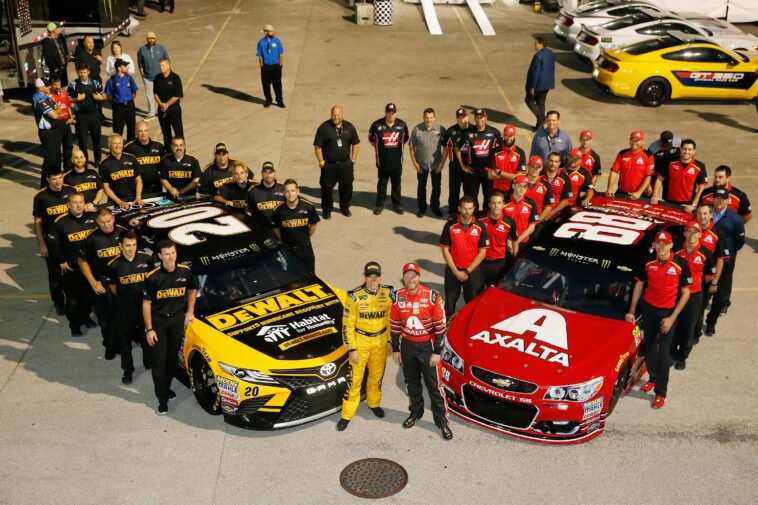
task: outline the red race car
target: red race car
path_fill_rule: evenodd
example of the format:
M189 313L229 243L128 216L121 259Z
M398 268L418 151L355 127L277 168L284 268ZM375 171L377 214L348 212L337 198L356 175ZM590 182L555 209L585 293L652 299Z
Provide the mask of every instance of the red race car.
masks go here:
M449 407L453 413L476 424L518 438L546 443L561 444L583 442L600 435L617 402L645 372L643 337L639 326L624 321L634 282L634 272L651 257L651 247L656 230L666 229L674 235L676 245L683 240L683 226L692 216L674 208L614 198L595 197L590 206L568 208L544 224L529 245L497 284L469 303L451 319L442 360L441 376Z

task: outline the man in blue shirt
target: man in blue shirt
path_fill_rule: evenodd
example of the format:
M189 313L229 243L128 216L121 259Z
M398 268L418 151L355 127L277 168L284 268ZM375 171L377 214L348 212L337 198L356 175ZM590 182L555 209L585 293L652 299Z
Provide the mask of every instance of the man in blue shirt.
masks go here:
M156 102L154 96L153 84L156 77L161 73L160 64L161 58L170 59L169 54L165 47L157 43L156 34L151 31L147 33L147 43L140 48L137 55L138 67L143 80L148 103L148 119L154 118L157 112Z
M550 89L555 88L555 60L553 52L547 48L547 43L545 37L535 36L534 47L536 52L532 59L528 72L525 88L526 94L525 102L536 117L537 121L535 128L537 130L542 127L545 120L545 107L546 97Z
M259 60L261 71L261 78L265 100L264 107L270 107L272 103L271 86L273 84L277 105L281 108L285 108L282 96L281 74L282 70L284 49L280 39L274 36L274 27L268 23L263 29L265 36L258 42L256 54Z
M571 139L568 133L559 128L560 114L558 111L550 111L545 116L544 127L538 129L533 139L531 147L530 156L539 156L543 159L543 163L546 167L550 153L554 152L559 154L561 158L561 167L564 167L569 153L573 147Z
M114 65L117 71L107 82L105 88L105 93L112 102L113 112L113 133L123 135L124 124L127 130L127 141L132 141L135 137L136 113L134 102L138 89L138 86L134 80L128 73L128 63L120 58L116 60Z

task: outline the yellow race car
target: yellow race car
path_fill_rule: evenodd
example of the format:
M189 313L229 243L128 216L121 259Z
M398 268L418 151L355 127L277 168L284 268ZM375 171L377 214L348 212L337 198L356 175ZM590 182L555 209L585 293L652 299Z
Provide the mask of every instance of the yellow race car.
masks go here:
M702 99L726 99L749 100L755 98L758 93L758 56L727 50L712 42L705 40L687 40L684 36L668 35L659 38L646 40L616 49L605 51L595 60L592 77L604 89L617 96L635 97L646 106L659 106L669 99L687 98Z
M159 240L168 237L176 243L179 261L189 266L198 279L199 287L194 320L188 328L177 358L200 407L212 414L224 414L226 422L249 429L277 429L298 425L330 414L340 409L350 374L347 353L341 338L344 291L334 288L309 271L274 234L244 214L208 201L196 201L178 204L158 198L147 202L145 207L114 211L119 222L139 233L142 247L150 254Z

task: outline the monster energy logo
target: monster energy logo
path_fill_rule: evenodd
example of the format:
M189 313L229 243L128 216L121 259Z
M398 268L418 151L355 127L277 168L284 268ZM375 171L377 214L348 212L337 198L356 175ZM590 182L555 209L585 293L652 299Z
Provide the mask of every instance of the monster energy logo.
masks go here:
M210 264L210 258L207 256L202 256L204 257L200 257L199 259L204 266L206 266Z
M601 267L605 269L610 267L611 263L611 261L606 259L602 259L601 262Z
M550 251L549 255L552 256L556 256L558 254L559 250L558 248L552 248Z
M260 251L260 247L256 244L251 244L248 246L250 250L254 252L258 252Z

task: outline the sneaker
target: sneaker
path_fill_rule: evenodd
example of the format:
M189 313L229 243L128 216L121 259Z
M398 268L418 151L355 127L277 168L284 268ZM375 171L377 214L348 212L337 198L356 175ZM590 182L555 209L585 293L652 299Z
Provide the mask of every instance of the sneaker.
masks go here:
M392 208L397 214L401 215L405 212L402 206L396 206Z
M104 357L105 357L106 360L113 360L116 356L116 351L110 348L106 348Z
M264 104L264 108L268 108L271 107L272 103L271 101L266 101Z
M132 372L124 372L121 380L122 384L126 385L130 385L133 381Z
M403 421L402 426L403 428L407 429L411 428L416 425L417 420L418 419L411 415L407 419Z
M167 415L168 411L168 405L166 404L159 404L158 408L157 409L157 414L160 415Z
M170 389L168 395L168 399L171 400L177 397L176 393L173 390Z
M715 332L715 325L708 324L705 329L704 334L709 337L712 336L714 336Z
M652 381L648 381L639 388L643 392L649 392L653 390L656 384Z
M346 419L342 418L337 422L336 426L336 430L339 431L344 431L347 427L350 421Z
M352 216L352 212L348 209L345 209L341 210L342 215L346 217L350 217Z
M332 219L331 218L331 212L326 212L322 211L322 215L323 219L328 220Z
M679 361L675 361L674 366L676 370L685 370L686 366L686 360L677 360Z
M286 106L283 101L278 101L276 105L281 108L286 108Z
M379 215L383 212L384 208L382 207L377 206L373 211L374 216L375 215Z
M665 404L665 397L661 396L656 396L652 404L652 408L654 409L658 409L662 408Z
M380 407L374 407L369 409L371 409L371 410L377 418L384 418L385 414L384 410Z
M449 427L450 426L446 426L442 428L441 429L441 434L443 439L447 441L451 440L453 438L453 434Z
M438 208L432 208L432 213L437 217L442 217L443 215L442 211Z
M423 218L425 214L425 211L421 210L419 210L416 214L417 217L419 218Z

